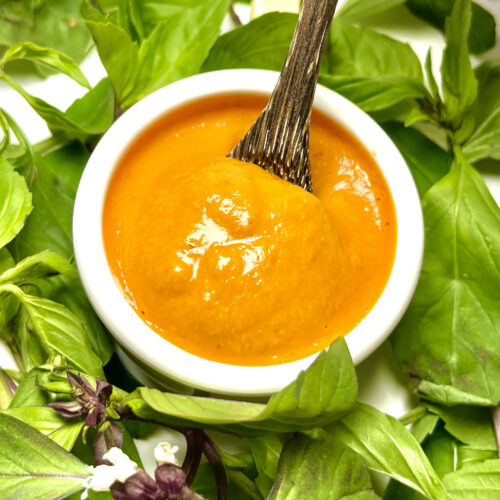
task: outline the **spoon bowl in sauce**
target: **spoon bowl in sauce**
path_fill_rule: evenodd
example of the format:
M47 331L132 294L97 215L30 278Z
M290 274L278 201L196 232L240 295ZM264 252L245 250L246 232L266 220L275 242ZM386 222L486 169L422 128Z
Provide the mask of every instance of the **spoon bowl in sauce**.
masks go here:
M316 92L311 133L311 162L315 192L328 216L316 209L313 195L261 171L230 169L224 164L212 163L202 171L203 189L210 188L216 195L205 207L206 195L196 198L196 166L172 162L182 153L172 148L143 148L140 144L154 144L154 140L176 116L221 110L217 127L223 128L233 120L224 116L224 101L236 103L240 94L243 108L248 100L265 101L276 84L278 73L259 70L228 70L198 75L175 83L148 96L121 116L100 141L82 176L75 205L73 230L76 260L83 283L92 304L120 346L120 356L129 370L143 383L187 392L197 389L224 394L255 396L268 395L281 389L312 363L318 351L339 336L344 334L355 364L361 362L385 340L407 308L418 278L423 251L423 222L418 194L406 164L389 137L370 117L344 98L318 85ZM273 237L283 242L277 255L265 239L257 246L254 235L262 236L271 225L260 232L245 223L245 211L255 216L257 226L267 218L252 207L268 206L258 202L270 188L284 193L273 212L287 214ZM315 167L334 145L320 131L330 129L342 139L359 144L361 159L339 167L326 167L315 172ZM364 208L390 239L374 239L356 222L351 223L353 237L348 251L338 252L340 234L356 210L362 214ZM249 276L262 259L259 248L278 263L261 272L265 282L278 284L275 294L271 288L259 299L260 287ZM318 243L343 199L332 196L349 182L355 191L351 196L354 205L347 204L331 235ZM243 135L235 130L233 138L217 134L202 147L209 161L220 149L221 155ZM303 275L294 276L294 269L283 267L280 256L287 253L292 260L295 251ZM363 266L334 267L344 258L355 260L360 254L370 256ZM191 238L185 248L168 246L185 227ZM230 207L221 203L238 191L244 193L241 203ZM292 290L298 308L278 299L285 289ZM384 205L376 194L378 184L388 191L391 203ZM378 211L392 211L396 227L385 227L386 219ZM309 320L328 310L329 322L314 324ZM245 337L247 323L256 322L257 337ZM244 277L236 287L228 288L224 283L236 275ZM373 175L362 172L362 161L375 164ZM268 338L277 344L283 335L280 349L269 348ZM194 144L184 152L195 162ZM223 301L227 298L227 307L210 298L212 293ZM307 323L301 322L308 309L314 310ZM239 309L230 310L236 296L240 297ZM214 287L203 289L208 279L213 279ZM150 296L163 299L153 307ZM366 204L356 208L356 196ZM241 331L238 343L230 336ZM329 288L332 281L339 281L338 288ZM170 235L161 241L160 230ZM190 279L178 278L186 270ZM129 228L122 232L119 222ZM169 161L173 166L161 171ZM342 298L342 305L331 306ZM179 267L179 276L171 275ZM119 191L120 181L126 189Z

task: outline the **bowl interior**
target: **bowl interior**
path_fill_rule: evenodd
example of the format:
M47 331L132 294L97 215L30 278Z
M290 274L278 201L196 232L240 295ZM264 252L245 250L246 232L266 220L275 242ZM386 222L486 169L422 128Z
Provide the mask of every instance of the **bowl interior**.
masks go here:
M118 162L129 146L146 128L162 116L179 107L200 98L229 93L258 93L269 95L277 81L278 73L260 70L224 70L199 75L177 82L155 92L132 107L119 118L103 137L94 151L82 176L75 203L73 226L76 261L85 290L98 315L117 340L143 364L173 380L199 389L223 394L257 396L271 394L280 390L313 362L318 354L285 364L260 367L234 366L207 360L184 351L159 336L144 323L129 305L115 282L108 265L103 243L102 228L103 207L109 183ZM398 228L395 258L391 274L382 294L370 313L345 337L354 363L360 363L384 341L397 324L409 303L418 279L423 252L423 222L419 197L411 175L400 153L386 134L370 117L349 101L322 86L317 86L314 107L339 123L356 137L374 156L393 196Z

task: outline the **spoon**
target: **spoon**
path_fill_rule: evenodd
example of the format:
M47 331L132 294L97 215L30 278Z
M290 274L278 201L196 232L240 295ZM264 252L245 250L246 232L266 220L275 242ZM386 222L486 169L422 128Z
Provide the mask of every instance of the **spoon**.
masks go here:
M277 83L266 106L257 120L228 156L246 162L253 163L285 180L312 192L312 184L309 159L309 130L311 110L318 76L321 57L338 0L304 0L287 57Z

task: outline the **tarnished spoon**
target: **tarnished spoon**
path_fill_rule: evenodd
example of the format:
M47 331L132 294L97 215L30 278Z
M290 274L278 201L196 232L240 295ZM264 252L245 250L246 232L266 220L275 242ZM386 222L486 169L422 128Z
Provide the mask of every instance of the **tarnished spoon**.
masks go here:
M254 124L228 156L243 161L256 164L287 181L298 185L312 193L312 185L309 160L309 132L310 118L321 58L334 12L337 4L337 0L304 0L287 57L276 86L266 106Z

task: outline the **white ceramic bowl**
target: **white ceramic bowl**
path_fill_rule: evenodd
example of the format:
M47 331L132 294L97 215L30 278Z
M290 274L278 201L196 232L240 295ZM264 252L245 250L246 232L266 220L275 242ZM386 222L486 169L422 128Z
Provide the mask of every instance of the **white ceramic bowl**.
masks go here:
M75 257L84 287L95 310L120 345L120 354L128 369L142 382L189 392L194 388L222 394L256 396L272 394L285 386L312 363L317 354L300 360L279 365L260 367L235 366L203 359L178 348L161 337L145 324L126 301L112 275L105 254L102 231L103 206L109 183L119 160L136 137L162 116L183 105L200 98L227 93L256 93L268 95L274 87L278 76L276 72L257 70L225 70L197 75L172 84L155 92L132 107L115 122L101 140L92 155L82 176L75 203L73 225ZM318 86L314 102L315 108L337 121L358 138L375 157L392 194L397 218L397 244L394 265L388 282L381 296L371 311L346 338L354 363L359 363L372 353L388 336L401 318L412 296L419 276L423 251L423 221L418 193L411 175L400 153L386 134L370 117L346 99L322 86Z

